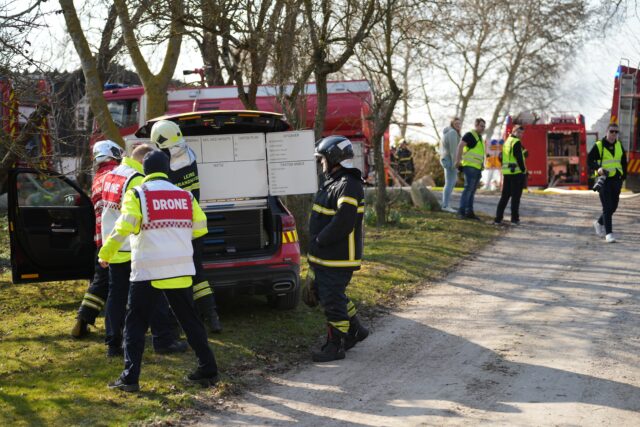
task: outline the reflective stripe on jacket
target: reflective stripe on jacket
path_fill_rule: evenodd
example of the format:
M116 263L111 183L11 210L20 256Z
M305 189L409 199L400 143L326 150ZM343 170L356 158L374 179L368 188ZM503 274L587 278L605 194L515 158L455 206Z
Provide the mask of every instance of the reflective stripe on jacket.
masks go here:
M622 161L623 151L621 142L618 139L615 144L614 152L613 154L608 150L604 149L602 141L598 140L595 144L598 150L601 160L602 158L601 167L607 172L607 176L610 177L614 176L617 172L621 175L623 174ZM595 174L597 177L597 170Z
M108 174L105 178L102 195L103 204L102 221L102 239L104 242L112 232L121 213L122 202L127 191L142 182L143 174L142 165L137 161L128 157L124 157L121 164ZM131 257L130 253L131 249L128 240L123 243L117 256L113 259L112 263L122 263L130 261Z
M167 176L161 173L154 173L146 177L141 185L127 192L122 206L122 215L117 222L114 230L100 251L99 257L108 262L117 251L121 243L131 235L132 253L132 266L131 281L150 281L154 287L167 289L189 287L192 283L192 276L195 272L192 256L193 252L191 240L207 234L207 221L206 216L197 203L189 193L178 188L166 180Z
M503 146L502 157L502 171L503 175L519 174L524 173L521 169L514 154L514 148L516 144L521 143L520 139L513 136L509 136L505 142ZM524 156L524 149L523 152L523 162L525 161Z
M174 153L170 153L171 163L171 169L168 175L170 182L182 189L191 192L197 201L200 202L200 184L196 159L196 156L192 149L188 147L183 151L178 154Z
M485 149L483 141L481 137L473 130L470 132L477 141L476 145L470 150L466 144L463 149L462 160L461 162L462 166L468 166L479 169L483 168L485 156Z
M358 170L341 168L327 179L320 190L316 194L309 224L312 243L308 255L309 263L314 266L355 270L360 268L363 250L363 237L364 193L362 179Z
M92 181L91 200L94 207L95 219L95 229L94 240L98 248L102 245L102 231L101 224L103 207L102 192L104 181L107 174L117 167L119 163L115 160L111 160L99 164Z

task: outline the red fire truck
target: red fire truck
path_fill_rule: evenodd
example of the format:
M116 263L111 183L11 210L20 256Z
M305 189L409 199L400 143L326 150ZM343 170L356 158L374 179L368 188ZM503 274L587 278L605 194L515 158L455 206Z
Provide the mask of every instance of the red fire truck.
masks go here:
M0 77L0 121L3 132L12 140L18 137L20 131L36 108L37 103L43 101L48 103L51 91L49 83L44 79L28 79L22 82L19 92L14 86L15 82L6 77ZM38 130L26 144L24 157L18 161L18 166L35 165L41 168L51 168L53 163L52 158L53 151L52 144L50 118L45 116L36 126Z
M639 126L640 110L638 107L638 101L640 98L640 66L637 68L631 68L627 60L625 65L621 64L615 74L613 96L610 121L614 123L618 123L620 130L619 138L622 143L624 148L627 153L628 159L626 187L633 191L640 191L640 131Z
M541 117L533 113L522 113L516 116L507 116L504 138L509 136L514 124L522 124L526 128L521 142L528 152L527 167L530 173L528 181L528 186L545 187L562 187L572 189L586 189L588 184L587 155L586 143L587 139L584 116L579 114L548 114Z
M323 135L341 134L347 137L354 143L355 163L371 182L375 180L369 166L373 164L373 153L371 139L371 127L367 118L372 98L371 87L365 79L354 81L333 81L328 83L327 110ZM218 110L223 111L236 111L246 109L237 95L237 89L234 85L196 88L173 88L168 91L168 104L166 114L171 115L189 112ZM147 99L143 87L139 86L127 87L115 85L107 88L104 93L111 114L126 141L132 139L135 132L146 123ZM279 87L271 85L262 85L258 87L256 103L259 111L283 113L277 97ZM313 128L317 99L315 83L308 83L305 88L302 103L305 107L302 112L307 128ZM389 141L387 136L384 142L385 163L389 165ZM285 92L291 91L292 87L284 87ZM93 140L101 136L96 135Z

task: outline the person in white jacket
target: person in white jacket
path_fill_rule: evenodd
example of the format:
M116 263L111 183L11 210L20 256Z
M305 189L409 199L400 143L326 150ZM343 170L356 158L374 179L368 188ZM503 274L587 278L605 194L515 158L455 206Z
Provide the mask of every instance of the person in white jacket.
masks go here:
M444 170L445 184L442 195L442 210L452 213L457 211L450 206L450 200L457 178L457 170L455 166L455 156L460 137L461 121L457 116L450 121L450 126L443 130L443 136L440 147L440 162Z

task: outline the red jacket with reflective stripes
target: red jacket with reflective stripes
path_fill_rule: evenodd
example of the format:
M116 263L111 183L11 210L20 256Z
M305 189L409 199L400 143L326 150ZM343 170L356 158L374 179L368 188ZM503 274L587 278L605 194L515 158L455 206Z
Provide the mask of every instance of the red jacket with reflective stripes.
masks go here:
M91 199L94 207L95 217L95 231L94 240L98 248L102 245L101 230L101 220L103 207L102 200L102 193L104 181L107 174L118 166L119 162L115 160L110 160L99 164L98 169L97 169L92 182Z

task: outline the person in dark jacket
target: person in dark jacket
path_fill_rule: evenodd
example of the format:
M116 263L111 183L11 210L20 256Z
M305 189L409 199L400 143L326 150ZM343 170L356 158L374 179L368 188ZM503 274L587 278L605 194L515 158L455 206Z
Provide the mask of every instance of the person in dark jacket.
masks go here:
M596 142L589 153L588 158L588 166L595 178L604 177L604 182L594 189L599 188L599 195L602 208L602 215L593 223L596 234L601 237L605 237L607 243L617 242L612 230L612 217L618 206L622 185L627 173L627 162L625 150L618 138L619 128L617 124L613 123L608 126L605 138Z
M502 153L502 164L503 184L501 196L497 208L494 224L501 224L506 206L511 198L511 223L514 225L520 225L519 209L521 196L526 182L527 172L525 161L525 151L522 145L521 140L524 131L524 127L520 125L515 125L510 135L505 142Z
M401 139L399 148L396 152L397 170L399 174L404 180L407 184L411 185L413 181L415 170L412 153L404 139Z
M311 272L314 276L320 303L324 310L328 325L328 334L326 342L319 351L313 353L312 360L316 362L325 362L344 358L346 351L367 337L370 332L359 322L355 305L345 294L346 288L352 278L353 272L360 269L363 250L364 191L361 172L353 166L352 160L354 156L351 142L343 136L330 136L319 141L316 146L316 157L320 159L325 177L323 184L315 196L310 222L310 237L311 241L308 256Z

